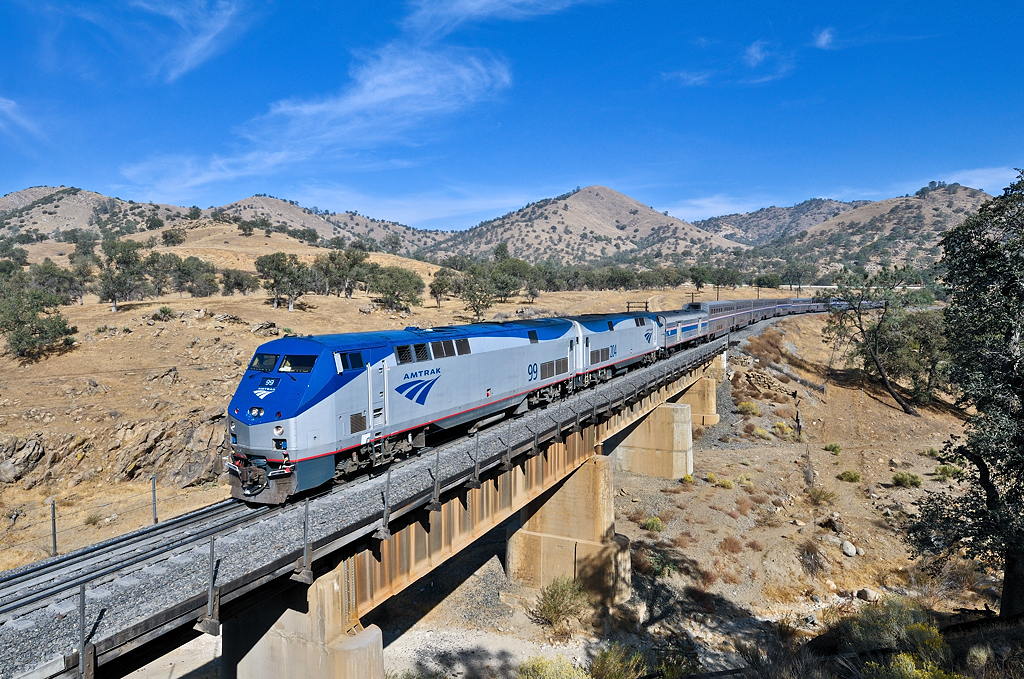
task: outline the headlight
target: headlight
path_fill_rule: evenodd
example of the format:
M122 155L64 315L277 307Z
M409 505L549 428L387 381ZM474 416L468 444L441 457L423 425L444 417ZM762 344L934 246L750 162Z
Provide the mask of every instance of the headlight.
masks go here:
M236 424L233 420L229 425L229 430L232 432L234 432L236 428Z
M274 427L274 435L278 436L282 435L284 431L283 427L279 425Z
M250 416L254 418L261 417L264 412L263 408L256 407L252 407L249 411Z

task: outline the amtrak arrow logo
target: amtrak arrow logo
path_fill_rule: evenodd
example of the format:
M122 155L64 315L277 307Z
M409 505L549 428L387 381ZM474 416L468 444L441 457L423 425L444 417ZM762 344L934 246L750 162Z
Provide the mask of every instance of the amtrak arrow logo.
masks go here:
M398 386L395 390L409 400L419 404L424 405L430 390L440 377L439 376L429 380L414 380Z
M645 336L646 342L651 343L653 336L653 331L647 331L644 336Z

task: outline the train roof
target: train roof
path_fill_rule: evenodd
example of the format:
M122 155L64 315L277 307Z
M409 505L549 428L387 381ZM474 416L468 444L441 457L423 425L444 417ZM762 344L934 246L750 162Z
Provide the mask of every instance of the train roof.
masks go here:
M299 351L304 345L309 352L311 343L320 346L315 351L342 346L351 347L368 347L384 345L397 345L446 339L482 337L487 336L527 336L528 331L535 330L541 339L554 339L561 336L571 328L571 323L564 319L551 318L501 322L487 322L455 326L440 326L429 328L408 327L402 330L391 330L300 336L288 336L270 341L260 347L269 349L273 347L275 351L292 352Z

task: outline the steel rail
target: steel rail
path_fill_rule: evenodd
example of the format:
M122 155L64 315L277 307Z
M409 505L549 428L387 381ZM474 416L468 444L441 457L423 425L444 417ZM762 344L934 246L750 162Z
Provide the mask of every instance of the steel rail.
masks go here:
M86 562L97 554L108 553L112 559L125 550L136 549L148 540L159 539L163 534L171 533L185 526L215 519L241 502L233 499L229 499L144 528L49 559L28 566L0 576L0 602L5 598L5 591L17 586L22 587L26 581L63 570L70 570L72 566Z

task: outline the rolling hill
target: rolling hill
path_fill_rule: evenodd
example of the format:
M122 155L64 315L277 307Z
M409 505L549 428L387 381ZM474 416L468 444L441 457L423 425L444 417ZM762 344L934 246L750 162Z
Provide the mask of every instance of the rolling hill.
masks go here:
M766 258L773 257L785 260L798 259L816 264L821 271L834 271L844 266L874 268L881 266L910 264L918 268L927 268L940 257L939 240L944 232L960 224L991 196L983 191L955 184L947 186L939 184L935 188L925 187L913 195L867 203L843 212L808 228L776 239L759 247L759 254Z
M739 213L720 216L694 222L694 226L737 242L753 245L762 244L781 237L808 229L848 211L869 203L870 201L858 201L846 202L830 199L814 198L790 207L782 207L772 206L748 213Z
M726 215L691 223L667 215L605 186L590 186L552 198L546 198L463 231L423 230L349 211L336 213L301 206L294 202L261 194L223 206L203 209L125 200L71 187L34 187L0 197L0 236L15 236L24 244L72 228L109 229L120 236L177 227L200 233L218 223L233 228L231 220L266 220L261 227L313 230L320 238L371 241L396 254L437 261L455 255L487 258L499 243L507 243L511 255L530 262L553 261L568 264L612 262L650 267L660 264L727 263L745 270L766 270L794 260L814 263L822 273L849 267L905 263L927 268L937 257L940 234L961 222L991 196L977 189L934 182L913 195L877 201L843 201L815 198L790 207L768 207L750 213Z
M698 250L743 248L744 246L721 236L709 233L687 222L662 213L614 190L603 186L591 186L557 197L538 201L518 210L463 231L454 233L424 251L439 260L453 254L485 255L501 242L507 243L511 255L533 263L541 261L558 261L565 264L579 264L597 261L621 255L637 258L648 256L655 262L664 262L676 255L685 258L693 257Z

